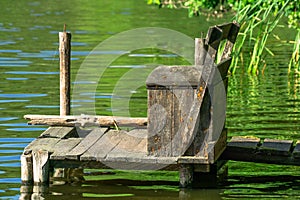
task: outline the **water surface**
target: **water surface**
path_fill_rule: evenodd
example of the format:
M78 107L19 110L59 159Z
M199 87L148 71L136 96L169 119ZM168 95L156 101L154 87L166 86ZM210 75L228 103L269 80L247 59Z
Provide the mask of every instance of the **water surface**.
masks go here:
M147 6L145 1L130 0L120 1L89 0L39 1L26 0L15 2L7 0L1 0L0 33L0 172L0 197L4 199L18 199L20 195L20 156L25 146L44 131L48 127L40 126L28 126L23 118L24 114L59 114L58 32L63 30L63 24L67 24L68 31L72 32L72 85L85 85L98 84L94 82L76 80L76 73L85 58L97 44L114 35L124 31L142 27L160 27L179 31L193 38L198 37L210 26L226 19L211 19L207 21L202 17L189 19L185 10L170 10ZM106 171L97 176L88 176L86 184L52 185L45 199L81 199L89 197L119 199L200 199L231 199L238 198L265 199L300 198L299 167L235 162L229 162L229 178L216 190L179 190L178 185L178 173L150 172L132 172ZM229 136L240 135L250 135L266 138L289 139L300 140L298 122L300 118L299 105L299 77L287 75L288 58L292 47L286 43L275 42L269 44L275 51L275 57L266 56L270 61L264 73L257 76L249 76L241 70L235 75L229 77L229 83L227 105L227 125ZM111 99L118 97L113 90L117 81L130 70L147 69L151 63L170 65L188 64L185 60L173 53L155 49L144 49L131 52L124 52L118 48L113 51L94 51L94 55L121 55L107 68L95 93L81 93L81 99L72 99L72 108L80 108L87 102L96 104L96 112L100 115L110 115L114 112L124 112L111 107ZM145 86L131 89L130 115L146 117L146 91ZM283 28L276 31L284 41L290 39L292 33L286 34Z

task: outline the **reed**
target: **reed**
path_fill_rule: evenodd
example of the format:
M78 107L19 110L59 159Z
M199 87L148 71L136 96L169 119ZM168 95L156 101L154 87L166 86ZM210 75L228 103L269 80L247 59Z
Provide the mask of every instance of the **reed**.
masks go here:
M290 74L293 68L296 73L300 73L300 60L299 56L300 52L300 29L298 29L298 32L295 39L294 44L292 56L290 60L289 65L288 71Z
M266 66L266 63L263 57L264 52L266 52L272 56L274 56L271 50L267 48L266 44L269 36L274 29L278 24L284 13L285 8L288 4L288 0L277 12L272 12L278 8L279 1L274 1L267 7L261 5L266 1L260 0L256 4L248 5L243 8L239 7L238 14L235 20L241 24L241 30L237 42L234 49L233 60L232 64L230 68L231 73L235 73L238 66L239 61L246 60L242 57L245 56L250 57L249 63L247 67L247 72L253 74L258 74L260 70L262 74ZM245 53L244 48L248 48L252 50L250 50L249 55ZM260 66L262 62L264 65ZM248 44L246 43L248 38ZM272 13L276 13L275 15Z

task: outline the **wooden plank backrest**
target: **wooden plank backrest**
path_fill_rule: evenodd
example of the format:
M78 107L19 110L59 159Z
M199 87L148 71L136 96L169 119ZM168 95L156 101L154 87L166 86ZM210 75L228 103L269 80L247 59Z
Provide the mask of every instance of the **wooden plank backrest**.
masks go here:
M236 22L232 23L215 26L210 28L205 39L195 39L195 66L162 66L155 69L148 77L146 83L148 91L148 154L162 157L167 156L197 155L201 152L207 154L202 156L207 156L209 152L204 151L207 146L207 139L217 141L219 138L212 138L213 122L212 118L213 112L212 100L215 86L219 84L224 84L226 91L227 85L227 74L231 61L230 55L240 26ZM219 46L222 40L226 40L225 48L222 53L221 60L216 67L214 67ZM224 99L219 99L226 102L226 94Z

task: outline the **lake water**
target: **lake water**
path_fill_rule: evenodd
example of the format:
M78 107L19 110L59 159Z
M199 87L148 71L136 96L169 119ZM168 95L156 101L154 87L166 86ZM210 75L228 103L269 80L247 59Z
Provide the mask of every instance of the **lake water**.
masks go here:
M72 86L80 85L88 86L94 82L75 79L76 75L85 59L99 43L124 31L145 27L154 27L165 28L183 33L192 38L197 37L211 25L220 23L227 19L211 19L207 21L202 17L188 19L186 10L168 10L146 5L146 1L130 0L123 1L117 0L106 1L98 0L30 1L32 0L17 1L1 0L0 31L0 181L0 199L18 199L20 195L20 156L25 146L45 130L45 126L29 126L23 118L24 114L59 114L59 74L58 51L58 33L67 23L67 30L72 32ZM98 176L87 176L88 181L82 184L66 185L52 185L45 199L75 199L109 197L113 199L231 199L239 198L250 199L296 199L300 198L300 172L299 167L236 162L229 162L229 178L216 190L192 190L180 191L178 187L178 173L104 171ZM292 46L286 41L294 38L293 32L280 27L277 31L283 42L274 41L268 44L275 54L275 57L267 56L268 64L264 74L257 76L250 76L240 70L234 76L230 76L227 103L227 125L229 136L242 135L251 135L263 138L291 139L296 140L300 139L298 122L300 118L299 77L288 75L287 66ZM111 104L116 86L120 87L123 82L116 84L123 77L128 74L132 76L133 69L143 69L158 63L168 65L188 64L188 62L172 52L148 48L124 53L122 48L98 52L98 54L117 56L102 75L100 85L96 90L81 95L80 99L72 99L72 109L80 112L86 103L96 103L95 113L105 115L126 112L117 104ZM128 106L132 116L146 116L146 96L145 87L138 85L131 90L131 101ZM142 42L139 47L145 47Z

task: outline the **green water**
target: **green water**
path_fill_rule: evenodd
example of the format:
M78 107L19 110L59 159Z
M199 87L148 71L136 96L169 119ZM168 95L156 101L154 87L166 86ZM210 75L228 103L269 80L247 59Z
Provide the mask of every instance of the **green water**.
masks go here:
M24 114L59 114L59 87L58 34L63 28L63 24L67 24L67 30L72 33L72 86L90 83L77 82L76 75L87 55L101 42L124 31L145 27L154 27L165 28L183 33L192 38L199 37L201 32L205 32L210 25L220 23L227 19L211 19L207 20L203 17L189 19L185 10L170 10L149 6L142 0L96 0L32 1L28 0L16 1L0 0L0 160L0 197L4 199L18 199L20 194L20 163L19 158L25 146L47 128L40 126L29 126L23 118ZM229 178L217 190L192 190L180 191L178 187L178 174L161 172L113 172L87 178L87 182L83 184L67 185L52 185L45 199L82 199L86 197L121 199L230 199L238 198L250 199L280 199L284 198L295 199L300 198L300 175L298 167L234 162L229 162ZM299 77L287 75L287 64L292 47L288 43L275 41L269 44L276 56L272 57L268 56L269 62L264 74L257 77L252 77L240 72L229 78L227 105L227 127L230 135L252 135L264 138L293 139L300 139L298 122L300 118L299 108ZM87 92L80 101L72 100L72 110L84 107L84 101L95 102L97 114L108 115L122 110L113 110L111 104L117 81L133 69L142 69L155 64L175 65L188 64L186 60L168 51L148 48L122 54L118 48L108 54L120 55L104 72L94 98ZM131 116L146 116L146 91L144 86L133 88L129 107ZM282 28L276 31L283 40L294 39L293 33Z

